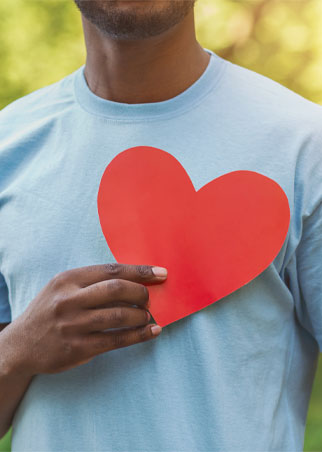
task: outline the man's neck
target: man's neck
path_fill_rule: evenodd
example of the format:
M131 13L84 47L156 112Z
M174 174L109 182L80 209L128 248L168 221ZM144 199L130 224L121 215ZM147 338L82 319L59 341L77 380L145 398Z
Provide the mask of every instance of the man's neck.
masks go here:
M182 21L162 35L136 41L124 41L114 40L100 34L94 25L83 18L84 33L87 50L87 58L85 68L85 76L90 89L93 93L102 98L113 101L131 104L135 103L160 102L176 96L188 88L202 75L208 64L210 56L196 40L193 10Z

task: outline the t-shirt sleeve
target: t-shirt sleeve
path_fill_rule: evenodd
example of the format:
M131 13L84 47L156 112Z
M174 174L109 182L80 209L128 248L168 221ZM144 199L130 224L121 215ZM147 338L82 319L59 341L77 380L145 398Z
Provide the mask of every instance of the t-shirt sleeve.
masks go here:
M317 341L322 353L322 202L307 219L304 220L303 225L302 237L296 252L297 269L299 284L299 292L302 308L300 312L302 322Z
M291 289L294 298L296 314L300 324L317 340L319 348L322 353L322 138L320 133L320 137L315 137L314 144L310 149L303 157L303 162L302 169L298 173L298 189L295 195L300 213L297 217L295 229L300 238L289 266Z
M11 321L11 312L10 305L8 299L8 291L6 283L2 274L0 272L0 323L10 323Z

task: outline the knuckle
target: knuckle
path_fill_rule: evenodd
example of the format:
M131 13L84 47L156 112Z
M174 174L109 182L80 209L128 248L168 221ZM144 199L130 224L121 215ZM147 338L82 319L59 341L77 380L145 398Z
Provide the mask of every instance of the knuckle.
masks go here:
M60 272L53 277L52 280L52 284L57 288L63 287L67 282L68 278L68 271L63 271L65 272Z
M68 358L76 358L79 354L81 349L80 345L75 342L71 340L67 340L67 339L62 342L62 346L63 354Z
M113 276L117 276L121 273L122 265L118 263L108 263L104 265L104 266L108 274Z
M127 345L127 336L124 334L116 334L112 336L112 339L113 347L118 348L122 347L126 345Z
M103 314L99 313L95 313L92 318L91 322L94 328L95 327L100 327L104 322L104 318Z
M65 310L65 303L63 303L62 298L59 296L54 296L52 300L53 310L54 316L58 318L63 315L63 314Z
M86 287L86 290L88 297L86 298L90 299L93 295L94 297L98 289L97 288L95 284L91 285L90 285Z
M70 324L64 321L59 321L61 322L57 322L56 327L56 329L58 333L61 337L66 337L70 332L72 328Z
M71 301L71 297L66 293L59 293L54 296L52 300L53 308L53 312L56 317L60 317L63 316L67 309L67 308Z
M124 288L124 283L122 280L118 279L111 279L106 282L107 288L107 290L109 293L113 298L117 298L121 296L123 292Z
M120 324L126 321L127 319L127 315L124 309L117 307L119 308L115 308L111 309L110 315L110 319L112 323Z
M146 279L151 277L152 273L151 267L144 265L137 265L137 272L140 278Z

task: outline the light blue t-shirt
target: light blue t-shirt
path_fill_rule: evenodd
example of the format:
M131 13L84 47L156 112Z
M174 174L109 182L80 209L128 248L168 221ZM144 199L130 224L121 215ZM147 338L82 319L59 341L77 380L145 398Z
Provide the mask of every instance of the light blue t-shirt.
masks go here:
M302 450L307 410L318 356L322 348L322 108L267 78L224 60L206 48L211 55L208 66L199 79L183 92L167 101L142 104L127 104L105 100L93 94L86 83L82 67L58 82L30 94L10 104L0 114L0 321L5 322L16 319L48 281L57 273L72 268L115 261L102 233L97 212L97 192L104 169L117 154L131 147L145 145L162 149L175 157L186 170L197 190L219 176L237 170L256 171L276 181L287 195L291 213L290 228L281 250L269 267L253 280L224 299L163 328L161 335L154 340L114 350L97 356L88 363L60 373L35 375L13 418L12 452L89 452L296 451Z

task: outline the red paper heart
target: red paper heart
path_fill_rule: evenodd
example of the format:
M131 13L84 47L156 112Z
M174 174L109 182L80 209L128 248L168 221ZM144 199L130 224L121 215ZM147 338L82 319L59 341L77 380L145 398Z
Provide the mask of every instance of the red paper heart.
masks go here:
M119 153L106 168L101 180L97 197L99 218L103 233L116 261L126 264L146 264L166 267L168 271L167 280L161 284L149 286L151 305L150 312L159 326L165 326L206 307L245 285L269 266L280 250L287 234L290 218L289 204L286 195L280 186L270 178L253 171L236 171L220 176L196 191L185 169L171 154L151 146L136 146Z

